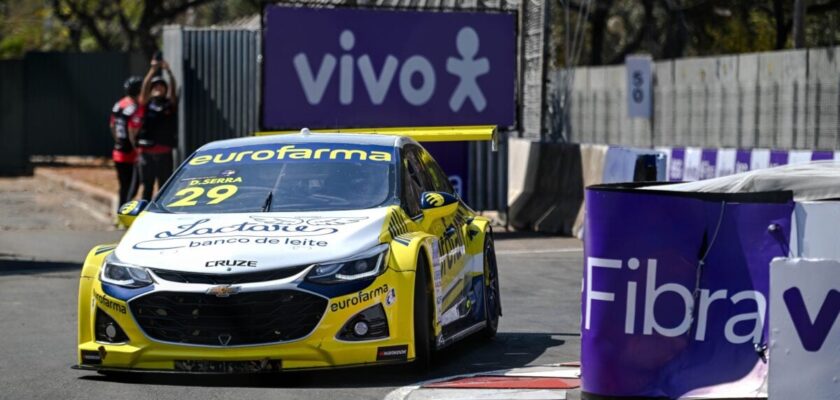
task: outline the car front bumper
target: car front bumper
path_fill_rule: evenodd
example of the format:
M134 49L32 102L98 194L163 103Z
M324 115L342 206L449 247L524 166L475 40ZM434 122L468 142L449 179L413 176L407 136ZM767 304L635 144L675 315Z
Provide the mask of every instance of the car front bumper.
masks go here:
M232 345L183 343L162 339L158 334L150 334L148 323L139 324L137 302L148 296L164 293L174 293L171 287L155 287L142 293L119 290L94 278L83 277L80 283L79 320L78 369L109 371L144 371L202 373L267 372L279 370L298 370L358 366L372 364L408 362L414 359L413 336L413 287L414 271L388 270L371 282L335 285L313 285L299 279L283 283L279 289L323 298L325 306L322 316L309 333L297 339L270 343ZM388 336L364 340L344 340L339 338L339 333L362 312L378 305L383 310L387 321ZM97 337L96 314L106 313L126 335L127 339L121 343L110 343ZM189 318L180 317L167 322L178 326L190 324ZM228 322L238 324L249 323L239 318ZM213 299L217 306L226 299ZM229 298L234 299L242 294L231 294Z

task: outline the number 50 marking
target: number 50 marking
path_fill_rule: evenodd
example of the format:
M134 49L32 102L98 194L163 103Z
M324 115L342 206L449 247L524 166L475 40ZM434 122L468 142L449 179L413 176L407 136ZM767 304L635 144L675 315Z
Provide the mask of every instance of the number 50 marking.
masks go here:
M204 188L200 187L187 187L175 193L175 197L184 197L167 205L167 207L182 207L193 206L198 203L197 199L202 196L205 192ZM209 205L217 204L231 197L237 192L238 187L234 185L220 185L212 188L206 192L206 196L211 200L206 203Z

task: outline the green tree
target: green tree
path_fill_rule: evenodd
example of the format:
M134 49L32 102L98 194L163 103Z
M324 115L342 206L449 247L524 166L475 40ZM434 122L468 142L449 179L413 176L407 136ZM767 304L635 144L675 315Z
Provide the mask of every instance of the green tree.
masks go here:
M765 51L792 48L793 2L788 0L623 0L557 0L552 8L552 38L556 66L570 65L597 65L621 63L626 55L635 52L648 53L658 59ZM806 0L805 47L830 46L840 42L840 32L837 28L840 17L840 0Z
M202 26L222 23L245 16L259 14L262 0L34 0L0 0L0 58L20 57L27 51L140 51L150 56L159 48L161 27L166 24L177 23Z

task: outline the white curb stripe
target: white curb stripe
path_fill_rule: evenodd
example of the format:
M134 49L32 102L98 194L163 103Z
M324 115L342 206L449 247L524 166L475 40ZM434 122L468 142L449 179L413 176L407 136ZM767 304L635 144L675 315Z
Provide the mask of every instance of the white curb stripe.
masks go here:
M500 399L535 400L565 400L567 391L554 389L491 389L469 388L422 388L426 385L469 377L486 376L549 377L579 379L580 367L561 366L558 364L545 365L464 374L440 378L422 382L417 384L398 388L389 393L383 400L423 400L442 399L451 400Z
M408 400L475 400L479 399L484 400L566 400L566 391L562 390L530 389L472 389L424 389L411 392L405 399Z
M505 373L504 376L519 377L551 378L576 379L580 379L580 369L573 369L571 370L557 370L553 371L531 372L516 372L516 371Z

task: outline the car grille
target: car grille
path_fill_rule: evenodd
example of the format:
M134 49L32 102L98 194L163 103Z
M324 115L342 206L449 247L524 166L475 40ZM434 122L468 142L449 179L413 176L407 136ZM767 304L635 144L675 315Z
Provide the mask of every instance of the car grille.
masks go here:
M269 281L287 278L296 275L309 266L295 266L297 267L283 268L266 271L231 274L214 274L192 273L155 269L151 270L160 278L167 281L182 283L201 284L237 284Z
M183 344L218 346L253 345L294 340L307 336L317 325L326 309L328 299L295 290L240 293L223 298L201 293L156 292L131 301L129 306L139 325L150 338L161 341Z

